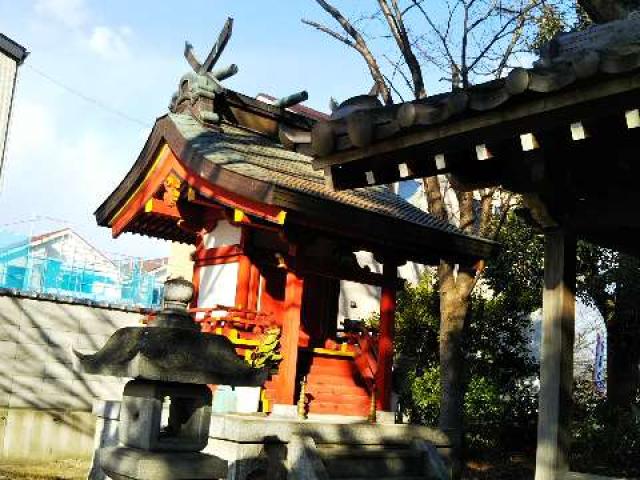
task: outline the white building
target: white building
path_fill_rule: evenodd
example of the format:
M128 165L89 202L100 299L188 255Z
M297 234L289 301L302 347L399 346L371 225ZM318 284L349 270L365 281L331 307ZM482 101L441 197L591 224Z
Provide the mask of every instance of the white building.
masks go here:
M23 62L27 55L26 49L1 33L0 34L0 180L3 172L5 147L15 88L18 66Z

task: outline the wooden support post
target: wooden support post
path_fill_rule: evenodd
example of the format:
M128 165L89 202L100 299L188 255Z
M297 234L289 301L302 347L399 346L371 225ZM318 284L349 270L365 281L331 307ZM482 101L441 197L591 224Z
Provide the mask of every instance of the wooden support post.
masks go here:
M303 289L303 279L299 277L296 273L289 271L286 277L284 307L281 312L283 324L281 340L281 353L283 358L279 366L277 394L277 402L282 404L295 405L296 374L297 370L298 344L300 330L302 297Z
M242 255L239 260L237 283L236 289L235 306L242 309L248 308L249 291L250 287L251 273L251 262L248 256Z
M375 382L376 386L377 408L381 411L389 411L391 404L392 380L394 326L396 302L397 264L388 261L384 263L383 272L386 281L381 291L380 312L379 342L378 349L378 365Z
M252 264L251 260L247 255L247 249L250 237L250 231L245 227L241 227L241 234L240 247L242 250L242 254L238 260L238 270L235 301L235 306L242 309L248 309L251 276ZM242 214L241 210L235 210L234 215L239 212Z
M252 263L250 273L250 278L248 296L248 301L247 308L250 310L258 310L258 301L260 286L260 271L256 265Z
M545 232L544 288L543 307L542 340L540 363L540 381L538 433L535 480L562 480L569 470L570 428L573 376L573 360L575 315L576 255L576 244L575 235L561 228Z

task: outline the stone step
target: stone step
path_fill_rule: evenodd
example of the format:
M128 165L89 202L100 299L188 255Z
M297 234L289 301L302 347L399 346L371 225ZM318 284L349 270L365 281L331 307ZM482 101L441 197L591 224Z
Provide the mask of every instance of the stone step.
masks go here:
M320 456L331 479L358 478L369 478L419 476L423 471L423 460L420 454L408 449L375 449L341 448L318 449Z
M404 475L400 476L385 476L381 477L376 475L375 477L342 477L341 480L370 480L375 478L377 480L424 480L426 476L422 475L412 475L408 476Z

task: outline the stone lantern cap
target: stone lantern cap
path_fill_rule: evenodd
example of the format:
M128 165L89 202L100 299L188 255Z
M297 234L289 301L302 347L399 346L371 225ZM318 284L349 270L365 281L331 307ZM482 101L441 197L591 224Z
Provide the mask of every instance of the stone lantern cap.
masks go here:
M164 308L157 316L152 325L144 327L127 327L118 329L101 349L92 355L74 351L79 361L81 369L87 373L158 381L197 384L223 384L237 386L261 386L266 380L268 373L267 369L257 369L252 367L236 354L233 344L224 336L201 332L198 326L188 313L186 307L193 293L193 287L190 282L182 279L173 279L166 282Z

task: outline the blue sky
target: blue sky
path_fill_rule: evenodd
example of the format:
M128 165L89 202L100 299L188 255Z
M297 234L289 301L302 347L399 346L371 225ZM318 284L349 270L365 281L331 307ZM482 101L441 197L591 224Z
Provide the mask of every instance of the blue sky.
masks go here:
M234 17L234 34L220 63L237 63L241 72L225 82L229 87L250 95L264 92L280 97L306 88L310 93L309 106L327 111L330 96L340 100L368 91L372 83L365 64L353 50L299 22L304 16L334 26L330 18L311 0L183 0L179 1L125 0L0 0L0 31L24 45L32 53L20 69L0 198L0 229L40 232L69 225L102 250L140 256L162 255L165 250L163 243L128 234L112 241L109 230L96 227L92 212L120 181L132 165L157 116L164 114L181 75L190 69L183 57L184 40L189 40L202 58L208 51L228 15ZM375 2L336 0L336 4L355 17L375 7ZM368 26L373 46L381 46L386 41L373 37L381 32L375 21ZM439 74L427 75L431 89ZM51 218L25 224L24 219Z
M182 55L185 40L189 40L201 56L206 54L227 16L234 16L234 34L220 63L237 63L241 72L225 83L233 89L252 95L265 91L279 97L306 88L310 93L308 105L326 111L330 96L340 100L367 91L371 84L365 66L356 54L344 46L301 24L300 17L308 17L328 21L323 11L311 0L236 0L182 1L0 0L0 31L24 45L31 53L24 66L20 69L0 200L0 228L39 232L64 225L71 226L93 243L106 251L148 256L164 253L163 244L128 234L113 242L109 230L95 226L93 211L120 181L134 161L156 117L164 114L178 80L189 68ZM125 118L70 93L55 81L130 117ZM23 220L44 217L55 219L22 224Z

